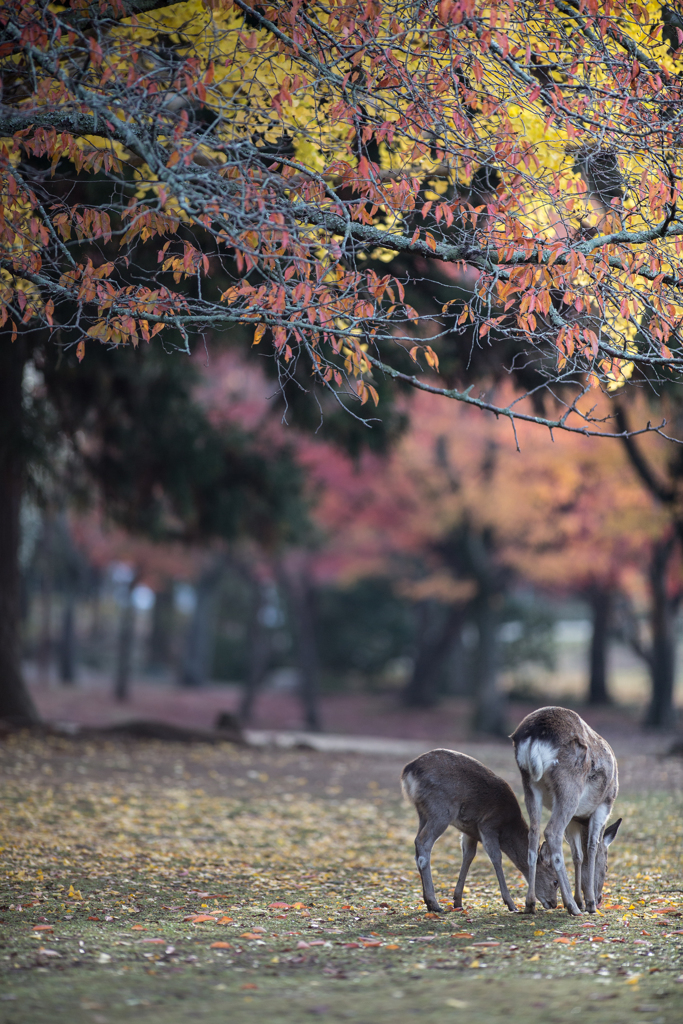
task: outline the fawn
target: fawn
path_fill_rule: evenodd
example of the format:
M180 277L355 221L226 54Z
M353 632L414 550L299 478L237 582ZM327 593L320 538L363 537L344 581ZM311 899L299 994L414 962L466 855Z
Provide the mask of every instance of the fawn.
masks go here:
M451 824L461 831L462 865L453 896L454 908L461 908L465 881L480 840L495 869L503 900L510 911L517 912L504 877L501 854L505 853L529 881L529 829L522 815L518 801L508 783L475 759L465 754L445 749L433 749L404 766L401 778L403 790L418 812L419 824L415 841L416 861L422 882L424 901L430 911L440 912L432 880L430 861L432 846ZM539 862L535 876L535 889L543 905L548 908L557 906L557 876L552 866Z

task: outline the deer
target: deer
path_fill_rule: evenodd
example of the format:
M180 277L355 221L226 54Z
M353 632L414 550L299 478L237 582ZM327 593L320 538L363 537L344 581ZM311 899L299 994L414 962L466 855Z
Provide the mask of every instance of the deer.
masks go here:
M528 857L529 829L523 817L518 800L507 782L472 756L439 747L423 754L403 767L401 778L403 792L417 810L419 822L415 843L416 862L422 883L424 902L430 912L442 912L434 888L431 871L431 851L437 839L452 825L461 832L462 864L453 897L454 909L462 909L462 899L466 878L480 842L494 867L503 901L511 912L518 912L507 886L502 865L502 853L506 854L528 881L529 877ZM554 870L545 864L538 865L534 880L535 890L545 908L557 907L557 880Z
M577 916L583 912L594 913L601 900L607 864L607 850L616 837L622 818L605 828L618 792L618 772L616 758L609 744L575 712L561 707L544 707L533 712L523 719L511 736L516 761L521 773L525 801L529 818L528 851L528 890L525 906L526 913L535 913L537 871L552 869L557 876L564 905L570 915ZM575 874L575 885L573 898L563 856L562 844L565 834L571 849ZM545 841L539 849L542 806L552 811L544 832Z

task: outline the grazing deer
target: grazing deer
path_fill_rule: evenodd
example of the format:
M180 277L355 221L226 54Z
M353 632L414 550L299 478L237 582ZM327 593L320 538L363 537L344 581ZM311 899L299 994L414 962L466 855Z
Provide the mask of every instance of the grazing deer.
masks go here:
M585 909L593 914L601 898L607 864L607 849L616 836L621 820L604 830L618 791L617 763L610 745L573 711L559 707L546 707L533 712L523 720L512 735L516 760L521 773L529 820L528 877L529 886L526 902L526 912L535 913L535 890L537 870L551 868L557 875L564 904L570 915L579 915L583 908L582 893L585 898ZM565 833L571 848L575 871L575 893L573 899L563 857L562 843ZM541 812L543 804L552 811L544 833L546 841L539 851Z
M418 812L419 824L415 841L416 861L422 882L424 900L429 911L441 911L434 889L430 863L432 846L451 824L461 831L462 864L453 898L454 908L461 908L465 881L480 840L495 869L503 900L510 911L517 911L505 881L501 854L505 853L528 880L529 876L528 860L529 832L516 797L508 783L478 761L467 755L446 749L435 749L422 755L405 766L401 778L403 790ZM540 863L534 881L539 898L545 907L557 907L557 877L552 868Z

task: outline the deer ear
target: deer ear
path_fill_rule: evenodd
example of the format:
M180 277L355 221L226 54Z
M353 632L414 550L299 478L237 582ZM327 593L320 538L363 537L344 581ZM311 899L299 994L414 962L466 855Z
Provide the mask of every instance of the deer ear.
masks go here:
M545 866L550 866L551 862L551 856L547 841L544 841L541 846L538 855L538 861Z
M603 841L606 847L609 847L616 837L619 828L623 819L620 818L606 829L603 836Z

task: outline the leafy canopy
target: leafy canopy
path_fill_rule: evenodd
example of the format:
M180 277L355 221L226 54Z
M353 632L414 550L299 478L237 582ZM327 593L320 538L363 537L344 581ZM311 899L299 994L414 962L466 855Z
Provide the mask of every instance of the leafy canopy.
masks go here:
M580 399L591 386L616 391L634 378L679 379L683 367L681 156L683 18L661 3L626 0L388 0L293 0L160 3L149 0L5 1L0 12L0 63L3 91L0 112L0 321L12 331L49 328L83 357L89 339L112 345L146 342L161 332L173 344L189 347L191 337L241 324L276 362L283 382L303 368L342 402L377 402L381 374L494 411L578 430L608 432ZM529 365L565 407L556 421L437 384L438 351L460 332L478 346L515 342L509 366ZM438 274L450 281L454 294L437 315L416 310L406 300L407 279Z

